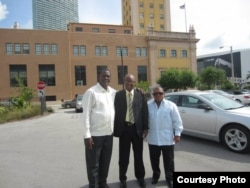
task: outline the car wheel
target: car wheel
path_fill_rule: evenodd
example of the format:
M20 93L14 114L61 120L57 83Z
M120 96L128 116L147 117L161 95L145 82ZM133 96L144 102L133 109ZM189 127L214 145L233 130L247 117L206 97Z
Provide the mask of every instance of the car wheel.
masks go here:
M246 153L250 151L250 131L244 127L243 127L239 125L230 125L225 128L222 133L222 141L225 146L230 150L237 153Z
M66 107L67 108L71 108L71 105L67 104Z

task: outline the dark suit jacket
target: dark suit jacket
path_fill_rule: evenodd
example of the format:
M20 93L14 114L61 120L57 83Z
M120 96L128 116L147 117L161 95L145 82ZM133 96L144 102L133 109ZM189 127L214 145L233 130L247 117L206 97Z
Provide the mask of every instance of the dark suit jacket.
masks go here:
M144 130L148 130L148 109L147 102L145 98L145 96L135 89L134 90L133 109L135 124L138 136L141 138ZM114 105L115 106L115 110L114 131L114 136L119 138L122 134L125 125L126 127L125 121L127 108L126 95L126 90L121 90L116 93Z

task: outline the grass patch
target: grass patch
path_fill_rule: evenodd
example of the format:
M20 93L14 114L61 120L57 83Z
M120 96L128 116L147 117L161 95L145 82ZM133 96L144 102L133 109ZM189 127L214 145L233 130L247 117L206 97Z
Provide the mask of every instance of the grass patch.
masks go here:
M34 117L41 115L41 106L39 105L31 105L25 108L6 107L1 107L0 105L0 124L3 123L20 120L26 119ZM43 113L52 113L54 112L52 108L51 107L47 107L46 112Z

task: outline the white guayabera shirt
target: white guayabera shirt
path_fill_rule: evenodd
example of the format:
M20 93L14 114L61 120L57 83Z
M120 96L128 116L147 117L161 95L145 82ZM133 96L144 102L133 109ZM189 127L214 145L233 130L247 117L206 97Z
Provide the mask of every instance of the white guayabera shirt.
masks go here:
M84 138L89 138L92 136L101 136L110 135L113 133L114 115L114 99L116 91L116 90L108 86L107 90L106 90L98 83L94 86L93 86L87 90L84 94L83 101L82 100L83 108L83 114Z

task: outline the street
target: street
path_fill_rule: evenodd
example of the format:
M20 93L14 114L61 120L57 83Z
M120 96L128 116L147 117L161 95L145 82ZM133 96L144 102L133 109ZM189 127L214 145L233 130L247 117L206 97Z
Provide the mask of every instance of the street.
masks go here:
M82 134L81 113L75 113L74 109L62 109L54 105L55 113L22 121L0 124L0 187L3 188L64 188L88 188L83 140ZM249 171L250 167L250 154L237 154L227 150L219 144L214 142L183 136L181 142L175 146L175 171ZM111 188L119 187L118 160L118 139L114 137L114 146L108 181ZM159 183L155 185L151 185L151 179L152 173L149 158L147 142L145 140L144 151L144 160L146 171L146 177L147 188L167 187L165 183L163 166L161 161L161 168L162 172ZM133 165L133 153L131 149L130 163L127 175L128 177L128 187L138 187L134 174Z

